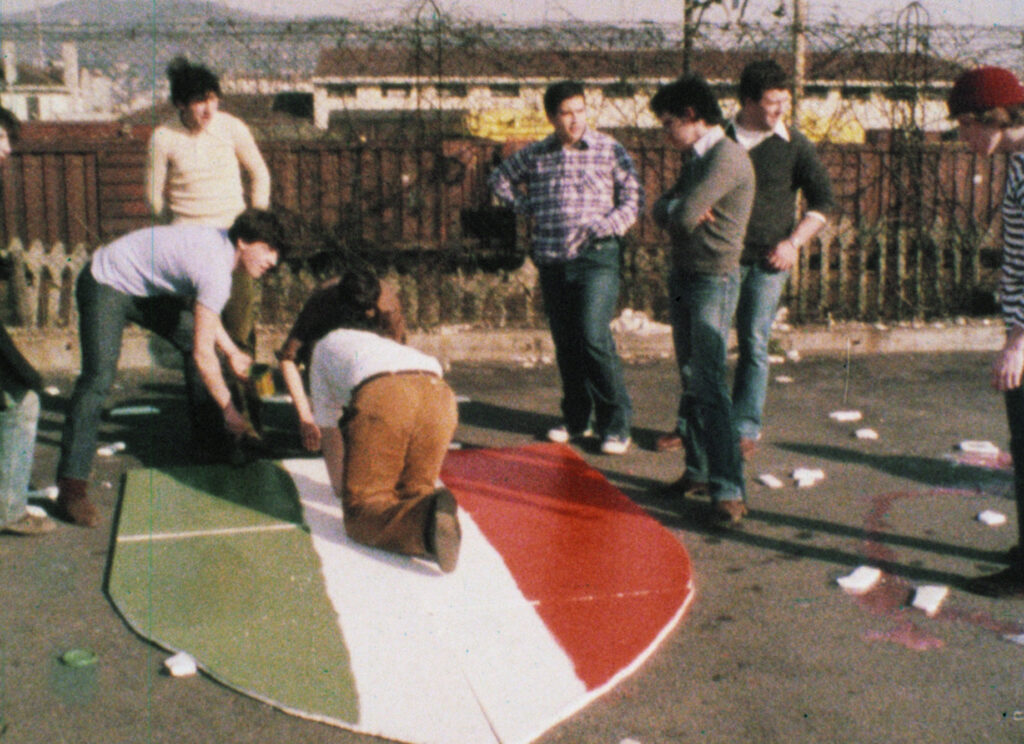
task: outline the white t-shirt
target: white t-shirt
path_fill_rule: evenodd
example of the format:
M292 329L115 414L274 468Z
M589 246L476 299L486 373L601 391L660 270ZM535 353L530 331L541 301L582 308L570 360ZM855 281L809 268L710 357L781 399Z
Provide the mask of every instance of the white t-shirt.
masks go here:
M175 225L145 228L130 233L98 249L92 257L91 272L96 281L133 297L148 297L171 295L193 299L219 315L229 298L235 251L224 230L203 226Z
M310 391L315 423L321 427L335 427L345 407L350 402L353 389L373 375L390 372L427 371L441 376L443 371L437 359L415 349L369 331L346 329L338 329L324 336L315 346L310 367Z

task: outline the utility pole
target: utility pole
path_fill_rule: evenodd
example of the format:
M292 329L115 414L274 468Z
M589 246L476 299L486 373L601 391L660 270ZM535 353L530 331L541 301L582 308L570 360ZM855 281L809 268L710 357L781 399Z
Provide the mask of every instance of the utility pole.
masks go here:
M804 93L804 89L806 78L806 56L807 52L806 21L808 13L808 0L793 0L793 11L792 40L794 61L792 117L795 126L799 121L799 110Z
M683 47L682 74L689 74L691 70L695 31L694 15L696 0L682 0L683 6Z

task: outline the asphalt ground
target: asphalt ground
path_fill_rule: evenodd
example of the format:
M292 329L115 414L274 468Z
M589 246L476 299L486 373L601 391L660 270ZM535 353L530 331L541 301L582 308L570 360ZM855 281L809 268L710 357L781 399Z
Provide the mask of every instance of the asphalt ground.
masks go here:
M630 364L626 376L636 410L633 452L620 458L581 450L624 493L648 510L687 547L694 565L696 597L681 623L643 667L613 690L539 739L542 744L809 742L1024 742L1024 648L1006 637L1024 633L1024 602L976 597L960 589L963 579L1001 567L1002 553L1015 542L1015 512L1006 457L966 459L954 449L962 440L989 440L1005 450L1008 436L1000 397L986 385L990 353L817 356L775 366L769 392L765 440L748 464L750 515L739 528L723 530L705 520L706 502L660 498L655 488L682 473L682 455L653 452L654 438L672 422L679 388L676 368L667 360ZM0 743L365 743L380 740L290 716L202 677L175 679L161 673L165 653L137 637L118 616L102 591L121 476L129 467L183 464L189 456L180 374L156 368L123 372L109 406L153 405L159 414L108 418L102 439L126 442L124 452L96 461L91 487L105 522L95 530L64 526L42 538L0 537ZM447 377L461 397L459 440L467 445L512 446L529 442L558 421L559 388L553 367L455 364ZM52 484L61 422L72 378L65 373L46 378L61 392L43 401L34 483ZM861 598L845 594L835 581L864 563L885 569L881 585ZM279 456L299 455L289 408L279 403L267 411ZM947 600L932 618L909 604L915 588L929 583L952 587ZM58 657L73 647L91 649L99 661L82 669L63 665ZM826 478L812 487L797 488L790 475L796 467L821 468ZM987 528L974 518L985 508L1008 514L1007 525ZM828 414L839 409L860 410L862 422L836 423ZM755 482L761 473L773 473L786 484L774 491ZM856 439L859 426L876 429L878 440Z

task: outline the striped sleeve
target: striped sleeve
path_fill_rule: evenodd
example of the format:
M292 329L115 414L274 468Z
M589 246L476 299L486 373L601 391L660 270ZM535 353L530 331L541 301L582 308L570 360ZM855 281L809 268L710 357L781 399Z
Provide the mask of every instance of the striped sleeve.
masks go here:
M1024 327L1024 154L1018 154L1010 158L1002 206L1003 228L1003 249L999 289L1002 312L1007 327L1018 326Z

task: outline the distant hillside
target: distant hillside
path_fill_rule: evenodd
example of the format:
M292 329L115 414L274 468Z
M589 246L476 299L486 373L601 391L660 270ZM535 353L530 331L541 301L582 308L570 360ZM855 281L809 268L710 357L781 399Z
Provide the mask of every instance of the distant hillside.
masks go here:
M259 20L265 17L258 14L230 7L212 0L156 0L143 2L139 0L66 0L57 4L39 8L38 15L33 11L4 14L3 19L7 23L39 21L43 24L92 24L115 25L129 27L171 25L191 20Z

